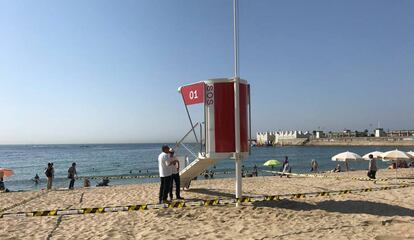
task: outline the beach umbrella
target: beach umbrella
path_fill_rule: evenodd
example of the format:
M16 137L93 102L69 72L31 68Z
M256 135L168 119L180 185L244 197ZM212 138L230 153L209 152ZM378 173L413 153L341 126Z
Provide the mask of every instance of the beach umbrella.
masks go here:
M414 158L414 156L411 155L405 152L401 151L397 149L395 150L389 151L382 154L382 157L383 161L396 161L413 160Z
M13 175L13 171L10 169L4 168L0 168L0 176L7 177L9 177Z
M414 157L407 153L397 149L395 150L389 151L382 154L382 160L385 161L395 161L396 178L397 180L397 172L398 166L397 161L413 160L414 158Z
M366 154L362 157L364 160L370 160L369 158L369 154L370 155L372 154L374 159L381 159L382 157L383 152L377 151L373 151L375 152L371 152Z
M273 167L280 165L281 165L281 162L278 160L273 159L271 160L266 161L263 165L266 166L270 166L272 169L273 171Z
M347 152L340 153L336 155L331 158L334 161L351 161L362 160L362 158L361 156L357 154L352 152L346 151Z
M273 159L271 160L266 161L263 165L265 166L269 166L273 167L276 166L281 165L281 162L278 160Z
M359 155L355 153L347 151L345 152L343 152L336 155L331 158L332 161L341 161L345 162L345 164L348 172L349 168L348 165L348 161L352 161L363 160L363 158Z

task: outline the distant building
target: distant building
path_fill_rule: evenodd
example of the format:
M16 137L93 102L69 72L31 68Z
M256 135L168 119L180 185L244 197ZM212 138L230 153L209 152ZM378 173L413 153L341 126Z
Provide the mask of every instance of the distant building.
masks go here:
M393 131L389 131L386 133L387 137L413 137L414 135L414 130L391 130Z
M273 144L275 140L275 136L274 133L270 132L258 132L256 136L256 139L257 145L262 146L271 145Z
M308 138L312 135L310 133L306 131L307 132L297 131L277 131L276 133L275 131L275 136L276 142L278 142L284 140L289 140L301 138Z
M385 137L387 135L383 129L384 128L376 128L374 131L375 137Z
M321 131L317 130L319 131L314 131L314 134L313 134L316 139L323 138L325 137L325 135L323 131Z
M309 132L295 131L274 131L272 132L258 132L256 137L257 141L257 145L266 145L285 144L299 144L305 140L309 139L311 135Z

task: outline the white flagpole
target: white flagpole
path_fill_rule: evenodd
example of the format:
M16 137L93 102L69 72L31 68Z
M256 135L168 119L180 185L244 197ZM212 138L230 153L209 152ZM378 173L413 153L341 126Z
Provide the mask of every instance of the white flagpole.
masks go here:
M234 30L233 28L234 60L234 86L235 120L235 152L234 156L235 160L236 184L236 198L239 199L242 197L242 182L241 163L241 159L240 128L240 108L239 89L239 85L240 81L238 71L239 73L238 64L238 36L237 19L238 11L237 0L233 0L233 16L234 14L233 24ZM239 206L239 203L237 201L236 206Z

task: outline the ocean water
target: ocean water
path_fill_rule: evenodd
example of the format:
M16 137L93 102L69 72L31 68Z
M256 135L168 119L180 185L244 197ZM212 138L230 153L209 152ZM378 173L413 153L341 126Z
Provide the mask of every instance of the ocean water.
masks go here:
M22 190L33 190L45 188L46 184L46 178L44 172L48 162L53 162L55 169L54 187L67 187L69 183L67 176L67 171L72 162L77 162L78 176L151 175L158 175L157 157L160 152L161 144L93 144L91 145L6 145L0 146L0 167L5 167L13 169L15 174L11 177L5 179L6 187L13 191ZM335 147L285 146L283 147L253 147L250 155L243 163L246 170L250 171L255 164L261 169L267 169L262 166L264 162L270 159L284 160L284 156L288 156L293 173L309 172L311 159L317 160L321 171L333 169L337 163L330 160L333 155L348 150L362 155L372 151L386 151L396 149L392 147ZM144 179L121 179L111 180L110 185L123 184L131 184L151 182L158 182L158 178L146 178ZM214 171L219 173L234 170L234 160L220 160L216 165ZM367 169L368 162L363 161L350 163L351 169ZM190 155L183 147L177 151L177 156ZM31 180L38 173L42 181L37 185ZM199 146L195 144L190 144L189 148L196 152ZM75 187L83 186L83 180L76 180ZM378 165L381 169L386 167L387 163L378 161ZM406 151L414 150L413 148L400 147L399 150ZM233 175L219 174L215 177L233 177ZM94 186L100 180L91 180L91 185Z

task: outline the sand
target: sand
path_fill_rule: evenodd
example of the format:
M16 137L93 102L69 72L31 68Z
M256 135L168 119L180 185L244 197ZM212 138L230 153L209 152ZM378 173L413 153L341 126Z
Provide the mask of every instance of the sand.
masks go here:
M414 239L414 179L411 179L411 169L399 170L400 182L404 181L412 186L399 189L335 196L264 202L247 203L240 207L227 206L194 207L182 209L147 210L143 211L45 217L19 217L7 216L0 220L0 239L215 239L388 239ZM33 199L23 204L5 211L11 213L25 211L130 205L157 202L159 184L138 184L66 191L0 193L0 209L9 207L28 199ZM328 174L335 177L325 178L295 177L287 178L267 177L243 178L243 191L245 195L253 196L337 190L384 186L394 186L395 180L383 182L360 181L351 179L353 177L366 177L366 171L357 171L349 173ZM215 197L230 199L234 197L234 179L194 180L190 190L181 193L188 200L211 199ZM380 170L377 174L377 178L391 178L395 176L394 170Z

